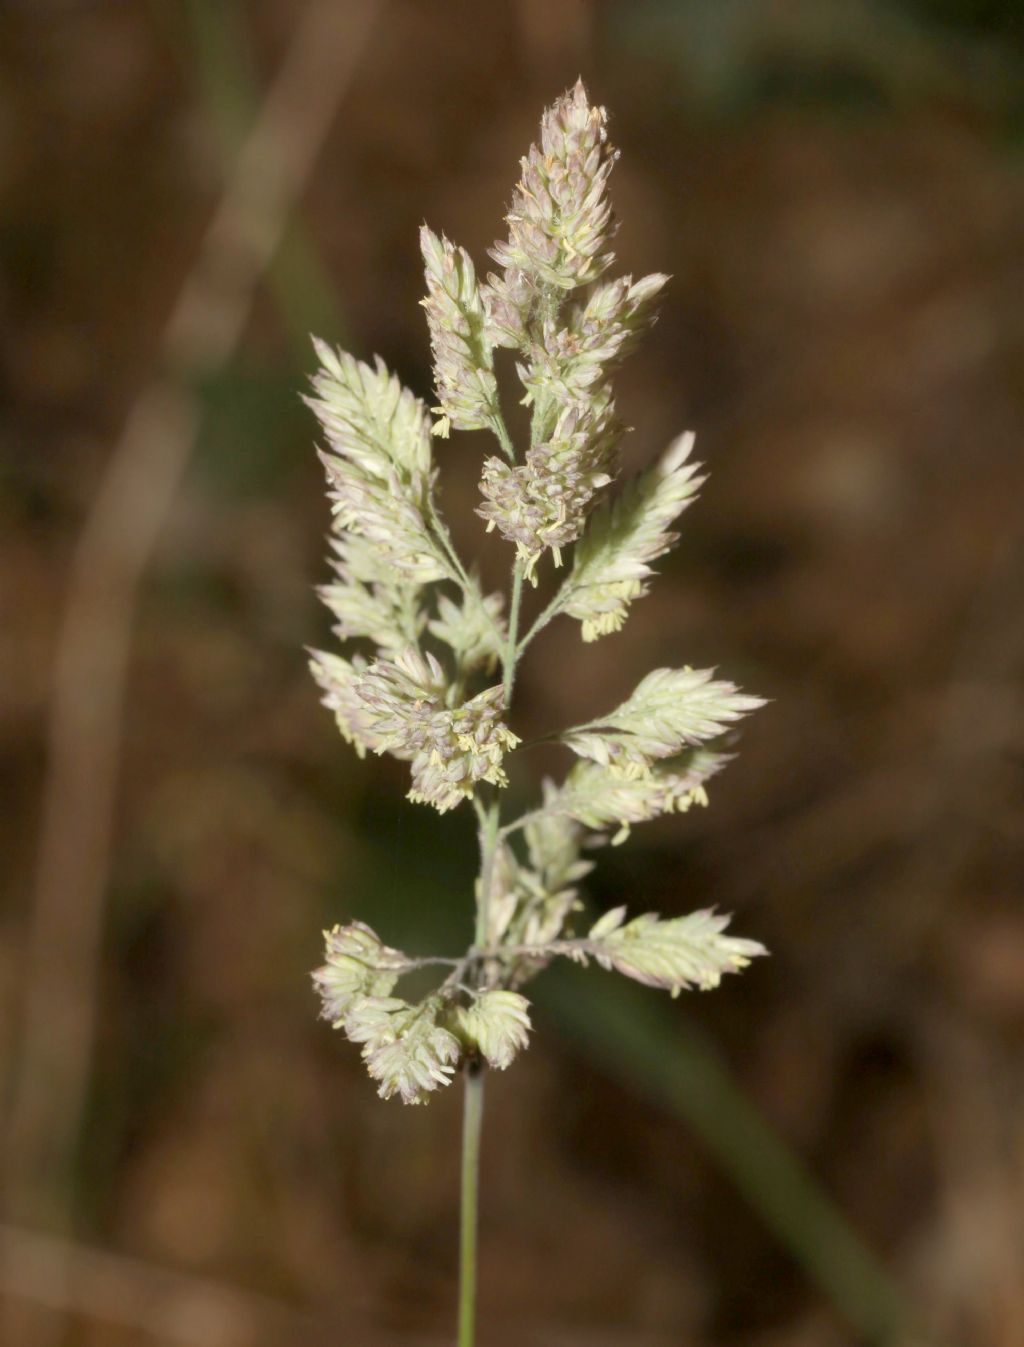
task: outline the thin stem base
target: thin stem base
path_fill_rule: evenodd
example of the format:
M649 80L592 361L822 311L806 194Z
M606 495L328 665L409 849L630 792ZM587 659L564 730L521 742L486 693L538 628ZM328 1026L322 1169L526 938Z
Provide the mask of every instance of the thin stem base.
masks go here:
M458 1331L457 1340L458 1347L474 1347L475 1333L479 1162L484 1090L484 1074L482 1064L476 1062L468 1065L465 1072L464 1112L462 1150Z

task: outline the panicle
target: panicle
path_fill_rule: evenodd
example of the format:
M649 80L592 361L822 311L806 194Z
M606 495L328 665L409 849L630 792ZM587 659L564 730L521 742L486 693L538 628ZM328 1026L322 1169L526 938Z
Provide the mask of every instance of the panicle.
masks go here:
M333 505L332 580L319 591L341 640L368 640L377 650L373 660L312 651L310 667L341 732L359 754L388 752L410 766L409 798L444 812L473 797L486 821L484 873L477 887L479 937L462 959L409 959L359 921L325 931L326 961L312 974L324 1017L357 1044L382 1097L419 1105L450 1080L463 1059L503 1070L529 1044L530 1005L518 988L558 956L589 960L676 995L686 987L709 988L765 951L757 942L728 936L726 919L709 909L666 921L651 912L629 921L620 907L574 938L582 882L593 866L584 856L587 829L622 842L633 824L707 803L706 783L729 759L711 743L762 702L706 670L656 668L609 714L556 736L579 758L560 786L545 780L541 807L503 828L483 785L506 787L505 756L520 742L504 721L518 646L499 594L485 594L476 575L466 572L438 509L431 436L489 427L504 452L484 459L478 514L516 548L515 611L523 574L535 584L537 563L547 551L560 567L564 548L574 547L570 575L529 634L561 611L580 621L585 642L620 629L632 601L646 593L654 564L678 538L672 526L702 485L688 433L675 440L652 468L612 499L624 427L616 413L611 376L653 322L665 275L609 279L613 225L607 183L617 155L607 141L607 116L579 82L543 114L539 140L527 153L507 216L508 236L491 250L500 271L480 283L468 252L424 226L420 233L438 420L377 360L371 366L316 342L319 365L310 399L326 440L322 455ZM494 351L511 347L531 424L528 445L518 460L499 405ZM438 962L452 969L418 1005L393 995L403 974ZM468 695L509 658L505 682Z

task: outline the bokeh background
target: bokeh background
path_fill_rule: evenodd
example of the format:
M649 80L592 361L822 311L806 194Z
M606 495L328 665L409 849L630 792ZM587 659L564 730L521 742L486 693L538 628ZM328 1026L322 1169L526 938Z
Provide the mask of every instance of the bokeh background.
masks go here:
M308 979L325 925L358 913L394 942L424 953L462 949L469 926L474 859L470 820L406 804L401 767L355 760L318 704L302 648L329 638L311 586L323 578L327 512L304 389L313 330L363 356L377 351L423 396L430 380L415 229L424 217L485 259L541 109L580 73L612 112L621 268L673 272L659 324L620 379L633 469L688 427L712 475L659 582L619 635L583 648L574 623L548 629L523 667L518 728L545 730L615 704L653 664L712 664L773 701L744 727L739 759L714 786L711 809L637 830L628 848L602 853L590 900L675 913L714 901L774 955L713 995L666 999L598 973L552 972L536 985L536 1039L527 1057L487 1087L480 1340L491 1347L921 1347L1019 1347L1024 1341L1024 821L1020 773L1024 734L1024 30L1020 0L525 0L487 5L386 0L9 0L0 10L0 256L3 266L2 680L0 684L4 877L0 977L5 1209L0 1237L1 1340L12 1347L445 1343L455 1292L459 1089L416 1111L378 1102L353 1050L317 1020ZM463 435L440 447L445 497L465 553L481 545L473 508L482 440ZM506 557L491 541L484 574L498 585Z

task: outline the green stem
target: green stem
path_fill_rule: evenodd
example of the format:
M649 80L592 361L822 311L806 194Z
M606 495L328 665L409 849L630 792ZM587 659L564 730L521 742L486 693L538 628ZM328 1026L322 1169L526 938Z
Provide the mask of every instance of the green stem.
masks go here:
M551 400L538 391L533 399L531 410L530 442L532 447L536 447L544 441Z
M478 1059L468 1062L465 1071L465 1084L461 1176L458 1347L474 1347L475 1324L479 1168L484 1086L483 1062ZM496 797L487 805L475 794L473 801L479 824L481 872L475 924L475 946L481 949L489 943L489 905L493 880L494 864L500 829L500 805ZM517 640L524 566L518 559L513 569L507 642L503 658L504 703L507 708L511 699L517 656Z
M519 650L517 642L524 571L524 563L517 558L513 570L507 642L503 658L504 672L503 695L504 705L507 710L510 704Z
M448 578L458 586L462 592L466 604L474 603L490 627L497 645L501 645L502 637L498 626L486 607L478 598L479 588L470 577L458 554L449 530L433 498L428 497L428 511L435 535L451 568Z
M556 616L560 613L572 590L569 577L562 585L547 606L536 619L526 634L518 644L517 651L517 656L521 656L534 637Z
M465 1083L461 1173L459 1286L457 1347L473 1347L475 1328L479 1168L484 1086L483 1062L478 1059L468 1062L464 1074ZM473 801L479 822L479 839L481 858L481 874L475 925L475 943L478 947L487 943L489 902L499 830L500 810L497 799L487 806L475 795Z
M492 428L503 452L510 463L515 463L515 453L513 443L503 417L500 411L495 410L492 422Z
M461 1185L460 1262L457 1347L473 1347L475 1336L475 1310L476 1296L479 1165L484 1086L483 1064L477 1061L467 1066L465 1076Z
M446 558L454 569L450 576L464 591L469 591L471 584L468 575L456 551L449 531L431 494L427 502L428 513L433 526L435 535L445 554Z
M481 859L481 870L480 889L477 906L474 943L480 947L487 943L488 929L488 912L496 846L499 834L500 808L497 799L487 807L474 798L480 823L479 840Z
M523 829L530 824L542 818L551 817L557 812L542 807L524 814L517 819L501 827L499 836L503 839Z

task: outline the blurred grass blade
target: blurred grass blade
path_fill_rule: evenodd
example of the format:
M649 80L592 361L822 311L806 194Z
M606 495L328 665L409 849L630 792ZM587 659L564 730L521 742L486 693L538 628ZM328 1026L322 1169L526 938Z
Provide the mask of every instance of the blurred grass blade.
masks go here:
M709 1043L669 1008L615 978L596 979L554 968L537 987L537 1000L550 1006L582 1055L607 1074L669 1109L693 1127L755 1209L865 1342L887 1347L908 1342L914 1315L897 1286L792 1151L782 1142L743 1093Z
M251 126L259 105L260 92L243 5L237 0L213 4L206 0L187 0L186 11L191 32L192 74L196 81L205 112L217 136L225 162L231 162ZM266 281L290 340L306 361L311 331L331 342L345 344L344 322L330 276L301 218L296 214L289 222L267 273Z

